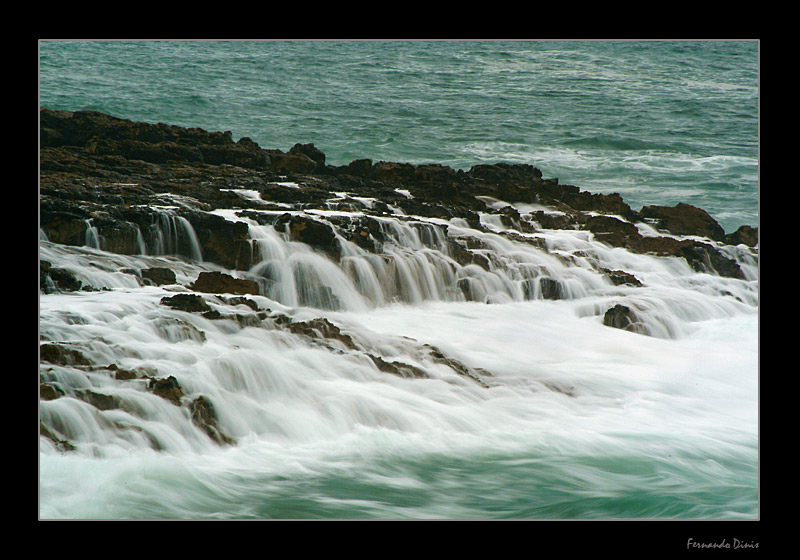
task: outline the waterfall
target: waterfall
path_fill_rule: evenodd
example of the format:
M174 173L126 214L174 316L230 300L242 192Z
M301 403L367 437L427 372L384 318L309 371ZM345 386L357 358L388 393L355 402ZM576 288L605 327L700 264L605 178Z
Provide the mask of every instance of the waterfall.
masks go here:
M92 220L86 220L85 245L97 249L101 249L101 240L99 235L98 230L93 224Z
M157 219L154 225L153 237L154 241L153 254L165 255L185 254L194 261L202 261L202 250L196 233L190 222L182 216L176 215L169 209L155 208Z
M293 238L291 229L273 225L285 210L260 210L256 215L229 209L213 211L228 220L246 223L252 249L252 267L225 274L256 281L259 294L196 293L191 286L203 272L219 272L221 267L205 260L191 222L168 209L159 209L152 228L143 228L135 240L138 254L122 255L104 250L102 231L87 220L86 247L55 244L40 235L41 259L49 263L40 298L40 440L43 516L181 516L198 509L239 511L225 497L239 471L250 494L259 495L260 481L294 480L298 473L330 473L345 458L343 468L365 479L385 471L385 461L401 470L410 462L435 465L450 452L486 458L504 454L525 463L575 453L578 462L598 452L648 462L650 455L691 457L699 448L717 457L741 458L747 466L757 418L758 257L745 247L720 247L743 268L744 279L696 271L680 258L641 254L598 242L590 231L538 229L525 234L483 215L485 227L473 228L463 220L318 210L291 210L332 229L337 246L319 247ZM140 504L141 484L167 491L157 479L177 462L188 471L177 476L197 494L202 505L185 505L178 494L157 504ZM85 489L95 484L77 472L83 462L99 461L109 469L107 482L77 495L64 482L72 476ZM176 278L162 285L142 281L145 269L171 269ZM131 473L146 473L134 484L139 490L120 500ZM616 484L616 475L588 467L588 475ZM172 298L189 296L196 307L171 306ZM631 280L616 283L609 271L624 271ZM605 315L623 308L629 315L608 322ZM389 469L392 484L402 484L403 476ZM69 275L80 288L62 289ZM120 503L138 503L131 514Z

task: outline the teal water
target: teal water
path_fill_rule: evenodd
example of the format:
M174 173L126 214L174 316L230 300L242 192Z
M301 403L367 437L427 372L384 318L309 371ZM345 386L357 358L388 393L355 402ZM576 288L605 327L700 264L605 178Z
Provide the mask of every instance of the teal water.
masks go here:
M51 42L40 42L40 105L67 110L94 109L128 119L232 131L236 139L247 135L263 147L287 150L297 142L312 142L326 154L328 163L340 166L358 158L416 163L435 162L466 169L478 163L503 161L535 164L548 176L593 192L618 192L636 209L645 204L692 203L709 211L729 233L743 224L758 225L758 130L759 44L752 41L542 41L235 41Z
M754 519L759 517L758 262L744 261L747 277L741 281L698 274L654 257L631 255L561 232L546 239L557 251L594 258L606 268L632 270L648 287L610 294L579 266L567 266L531 248L497 244L498 257L539 267L579 288L577 298L560 301L502 301L496 304L438 301L326 312L269 301L264 305L303 317L325 316L387 354L430 368L431 380L388 379L355 355L325 351L279 332L227 327L190 314L173 317L157 303L168 292L127 283L108 271L170 265L183 278L194 278L206 265L162 256L113 256L98 250L41 244L42 257L77 274L97 291L40 296L40 329L43 339L76 342L123 368L147 367L178 378L184 388L213 396L222 425L239 440L234 448L217 448L160 398L119 385L95 372L46 366L39 376L71 388L96 387L129 400L129 410L94 413L75 398L40 402L40 416L76 441L77 453L63 454L40 441L40 517L47 519ZM287 150L297 142L313 142L335 166L357 159L443 163L459 169L499 161L536 164L544 174L593 192L619 192L631 206L687 202L708 210L729 233L744 224L758 225L758 42L439 41L244 41L41 41L40 46L40 105L53 109L102 111L123 118L233 132L234 138L250 137L263 147ZM649 311L668 336L647 337L603 327L596 313L614 297L626 298ZM470 366L492 372L495 385L489 391L454 378L421 359L407 341L437 345ZM161 322L172 319L204 333L204 342L166 337Z

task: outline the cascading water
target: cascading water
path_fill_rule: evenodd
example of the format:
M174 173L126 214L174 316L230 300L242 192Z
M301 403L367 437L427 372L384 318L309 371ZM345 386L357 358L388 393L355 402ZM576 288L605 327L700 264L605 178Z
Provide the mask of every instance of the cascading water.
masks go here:
M162 300L189 292L199 273L220 269L208 263L176 257L178 239L197 239L188 222L164 213L162 244L141 255L115 255L93 247L70 247L41 240L41 258L79 278L84 291L43 295L40 300L41 380L54 397L41 402L42 517L214 517L312 516L469 517L479 510L467 503L448 504L440 498L452 473L443 458L492 466L533 493L559 469L563 478L551 496L532 494L522 516L556 516L572 491L562 481L573 477L595 515L613 515L621 497L633 494L628 468L640 468L639 476L656 481L624 515L673 515L657 505L681 476L696 496L710 495L717 486L752 475L751 448L757 411L749 391L756 391L757 348L750 335L757 324L757 259L742 249L726 249L745 271L745 280L694 272L680 259L638 254L596 242L591 234L576 230L540 230L519 241L503 236L502 222L483 216L492 229L475 230L462 221L394 215L376 216L381 238L375 253L361 248L336 229L342 255L338 262L271 225L264 225L230 210L216 213L247 223L257 259L249 271L233 274L258 281L261 294L242 297L203 294L215 316L166 307ZM380 500L358 504L345 500L343 470L368 493L395 492L409 483L423 497L418 505ZM649 337L603 326L602 313L618 302L636 310ZM748 515L728 503L675 511L674 515ZM167 267L176 273L174 284L148 285L138 271ZM642 281L642 286L613 285L599 270L625 269ZM184 490L159 501L163 476L177 477ZM485 265L458 263L452 252L468 245ZM312 494L283 508L297 484L312 484ZM247 486L252 501L232 497L229 485ZM594 463L598 444L614 464ZM307 216L336 228L324 213L308 211ZM79 485L80 492L61 486L65 476ZM694 460L701 448L714 459ZM675 467L675 458L690 465L685 471ZM82 476L91 463L93 477Z
M40 41L40 364L39 510L41 519L652 519L751 520L759 518L759 262L756 231L737 227L758 224L759 45L748 41L387 41ZM680 202L706 210L727 233L673 225L668 211ZM743 538L749 523L733 523L727 539ZM625 527L613 550L631 543ZM665 549L677 539L649 539Z

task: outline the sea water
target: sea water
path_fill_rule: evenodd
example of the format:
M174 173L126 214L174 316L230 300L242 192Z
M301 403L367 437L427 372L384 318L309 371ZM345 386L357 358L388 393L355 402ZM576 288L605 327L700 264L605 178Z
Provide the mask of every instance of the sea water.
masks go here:
M78 249L40 241L40 257L70 270L99 291L39 296L41 339L78 345L97 362L176 376L186 394L203 394L215 404L221 427L238 443L219 447L192 424L185 411L129 382L120 383L84 368L43 365L38 374L46 381L72 390L91 389L122 398L125 408L99 411L73 397L40 402L40 418L75 443L75 452L62 453L43 437L39 446L41 518L335 519L753 519L759 516L758 263L744 252L733 254L746 274L742 281L694 272L681 260L640 255L608 247L579 232L541 231L550 253L454 222L426 221L434 233L420 244L398 219L386 217L386 232L394 232L387 250L405 280L390 284L377 265L353 249L348 266L337 267L267 226L248 223L266 264L276 267L294 262L318 271L318 282L338 294L336 307L298 298L289 282L252 299L298 320L325 317L358 340L361 349L329 347L283 330L244 326L169 309L158 302L173 293L164 287L140 286L126 270L168 265L185 286L210 266L199 253L187 261L160 249L135 256L109 255L90 242ZM335 166L359 158L468 167L478 163L532 163L546 175L593 192L620 192L631 206L687 202L708 210L729 233L742 224L758 225L758 44L753 42L205 41L45 41L40 44L40 105L55 109L93 109L130 119L231 131L272 149L313 142ZM501 267L492 276L464 266L454 270L480 289L482 301L464 301L452 287L441 239L449 235L480 235ZM525 299L517 283L529 270L545 271L569 289L563 300ZM605 327L601 312L622 300L643 314L651 336ZM594 273L584 258L636 274L645 288L614 287ZM394 376L377 370L366 353L411 364L427 372L425 380ZM487 387L430 358L429 346L483 374ZM236 305L216 300L220 310L235 311ZM568 261L553 258L552 251L573 257ZM484 215L486 227L501 227Z
M97 110L127 119L233 132L234 140L247 135L263 147L287 150L296 143L314 143L334 166L361 158L416 163L440 163L466 169L476 164L502 161L537 165L545 175L593 192L619 192L631 206L685 202L707 209L729 233L743 224L756 225L758 203L758 128L759 44L750 41L115 41L41 41L40 46L40 104L48 108Z

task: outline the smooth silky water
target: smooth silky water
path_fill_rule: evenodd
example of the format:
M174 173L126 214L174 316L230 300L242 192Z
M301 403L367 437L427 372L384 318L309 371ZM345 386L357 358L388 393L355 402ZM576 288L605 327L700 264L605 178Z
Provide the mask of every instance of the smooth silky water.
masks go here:
M201 271L221 270L184 246L179 258L173 245L193 242L186 223L173 219L165 206L162 245L143 246L140 256L105 253L89 222L85 247L67 247L40 240L40 258L70 271L95 291L39 295L39 339L78 346L94 363L176 377L188 398L201 394L213 402L221 428L237 445L220 447L192 423L189 413L146 390L145 380L121 382L87 367L40 364L40 379L70 390L88 389L120 398L124 407L102 411L72 397L39 402L40 421L75 445L75 451L62 453L46 438L39 439L40 518L49 519L753 519L758 517L759 382L758 260L741 247L727 249L746 274L742 280L695 272L683 260L636 254L599 243L588 232L540 230L535 234L549 251L468 227L466 223L396 215L380 217L385 242L380 259L343 240L340 264L275 230L220 209L225 218L247 221L258 260L251 270L227 273L259 280L261 294L249 297L263 308L299 321L325 316L358 343L356 350L331 340L326 344L265 323L249 326L171 309L159 303L192 282ZM705 208L730 232L742 224L758 225L757 44L736 42L165 42L44 42L40 44L40 103L49 109L99 109L124 118L225 130L277 149L312 140L334 165L360 159L442 163L459 168L494 161L524 162L591 192L620 192L631 206L687 202ZM493 269L459 265L448 252L446 240L467 237L479 240ZM603 311L620 302L638 311L648 335L603 326ZM130 270L166 265L178 276L174 286L140 286ZM367 354L419 367L428 378L404 378L380 371ZM591 264L634 274L645 287L612 286ZM430 346L479 373L482 385L432 358ZM551 277L563 286L562 300L545 299L528 280ZM208 295L215 310L246 314L250 309ZM488 212L481 217L488 230L501 231L503 224ZM326 211L308 211L307 215L325 221Z

